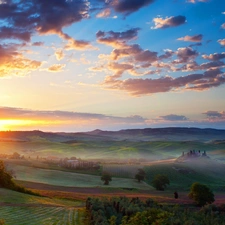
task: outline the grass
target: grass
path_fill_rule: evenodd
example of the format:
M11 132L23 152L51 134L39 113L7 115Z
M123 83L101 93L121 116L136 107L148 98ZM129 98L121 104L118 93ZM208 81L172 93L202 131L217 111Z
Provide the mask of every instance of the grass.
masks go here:
M55 206L68 207L83 207L84 203L80 201L73 201L62 199L54 199L45 197L35 196L27 194L21 193L14 191L2 188L0 188L0 194L1 198L0 199L0 203L5 203L28 204L33 205L42 204Z
M34 196L21 193L5 189L0 188L0 219L4 219L5 223L8 225L31 225L29 224L35 225L46 224L51 225L55 224L62 225L66 224L71 225L81 225L83 220L84 212L84 202L71 200L59 199L43 197Z
M208 185L212 190L219 191L224 190L225 186L225 180L224 173L225 165L212 160L206 159L201 160L196 160L183 163L176 162L167 164L156 164L144 167L147 174L147 183L151 183L155 175L159 174L163 174L169 177L170 182L169 189L185 190L189 190L191 184L195 182L199 182Z
M0 208L0 212L1 218L3 218L6 224L9 225L31 225L29 224L36 225L81 225L83 224L84 210L74 208L56 207L25 207L27 206L20 207L6 206Z
M151 187L145 183L138 183L135 179L123 178L113 177L111 182L110 182L109 186L105 186L101 180L100 176L86 174L82 174L69 172L60 171L45 169L35 168L27 166L17 165L11 165L9 168L16 172L16 180L30 181L33 182L42 183L59 186L72 187L103 187L124 188L128 188L147 189L151 189Z
M120 177L125 177L134 178L138 171L138 169L144 168L143 167L143 165L131 165L115 164L104 164L102 170L103 172L107 172L109 173L113 176Z
M209 143L194 141L143 141L135 142L130 140L118 141L91 141L81 140L76 143L67 143L53 142L41 140L32 140L34 141L20 142L1 142L1 153L5 153L9 154L16 151L22 155L26 157L32 157L33 159L37 157L57 156L61 158L69 157L73 156L90 159L115 159L113 160L133 158L137 159L142 158L150 160L156 160L177 157L184 151L186 152L192 149L201 150L201 151L206 150L209 154L215 158L222 159L224 160L224 156L225 142L207 142Z

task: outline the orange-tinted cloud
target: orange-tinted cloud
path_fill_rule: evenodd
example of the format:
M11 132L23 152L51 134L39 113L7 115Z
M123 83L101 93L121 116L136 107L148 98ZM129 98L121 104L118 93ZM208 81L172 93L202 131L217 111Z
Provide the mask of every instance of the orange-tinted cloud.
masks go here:
M221 45L225 46L225 39L219 39L218 41Z
M155 79L145 78L147 79L128 79L124 80L116 79L119 77L110 76L106 77L106 78L102 85L110 89L121 90L125 91L134 96L148 95L161 92L165 92L183 90L197 90L202 91L210 88L219 86L225 83L225 74L220 71L221 70L215 69L217 70L210 70L203 73L189 74L190 75L175 78L168 76Z
M200 35L188 36L189 35L176 39L179 40L183 41L196 42L201 42L203 37L203 35L199 34Z
M70 128L74 130L74 124L80 129L84 128L90 130L92 127L96 129L96 127L109 126L109 123L111 127L126 124L126 126L131 126L136 124L138 125L142 124L143 125L146 123L147 119L138 115L133 115L125 117L109 116L109 115L90 113L84 113L69 111L61 111L57 110L53 111L48 111L32 110L20 108L4 107L0 107L0 113L1 117L0 122L1 127L1 120L3 120L6 128L11 129L17 129L18 126L20 129L24 129L24 125L26 130L30 127L33 129L38 129L47 127L48 128L54 129L55 125L61 131L66 125L66 129L70 129ZM11 123L14 121L18 121L16 124ZM7 125L7 120L9 124Z
M17 50L18 46L16 45L0 45L0 76L4 77L5 76L23 76L29 73L30 71L38 69L42 64L43 63L35 60L31 60L25 57L20 53Z
M186 22L186 17L184 16L178 15L180 16L174 16L168 17L164 19L160 17L154 18L153 21L155 24L155 26L151 28L154 29L162 29L171 27L175 27L183 24Z
M55 54L56 58L59 62L61 60L65 57L65 53L64 55L63 50L59 49L57 50L56 50Z
M63 64L55 64L51 66L47 69L49 72L59 72L63 71L63 68L67 65Z
M111 15L111 11L108 7L107 9L105 9L96 15L97 18L107 18Z
M225 52L221 52L223 53L216 53L208 55L202 55L203 58L206 59L214 61L220 60L225 58Z

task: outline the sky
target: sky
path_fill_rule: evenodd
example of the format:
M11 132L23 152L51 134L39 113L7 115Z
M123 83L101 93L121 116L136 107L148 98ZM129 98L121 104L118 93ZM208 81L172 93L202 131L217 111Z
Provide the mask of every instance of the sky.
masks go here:
M68 132L90 131L95 129L112 130L139 128L172 127L192 127L225 129L225 1L221 0L68 0L0 0L0 130L37 130L57 132L61 131Z

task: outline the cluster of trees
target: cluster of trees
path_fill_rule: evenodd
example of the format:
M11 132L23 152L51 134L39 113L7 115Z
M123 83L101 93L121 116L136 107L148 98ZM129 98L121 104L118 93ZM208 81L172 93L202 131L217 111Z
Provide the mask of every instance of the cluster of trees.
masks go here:
M142 201L138 198L129 199L125 197L115 197L110 199L88 198L86 201L87 216L86 220L86 224L91 225L147 225L151 224L170 225L193 225L197 224L200 225L225 225L225 205L219 206L211 205L207 205L203 207L198 210L192 210L176 205L172 206L166 205L161 205L155 202L151 199L147 199L146 201Z
M102 181L104 181L104 185L109 185L109 182L112 181L112 176L111 174L107 172L103 172L101 178ZM140 182L144 180L146 176L146 174L144 170L142 169L138 169L138 171L136 175L135 176L135 180L136 178L138 182Z
M211 204L215 201L213 192L206 185L196 182L194 183L193 183L190 189L190 193L188 194L189 198L193 199L194 202L199 206L203 206L207 204ZM166 175L158 174L156 175L155 175L152 181L152 186L156 188L156 190L164 191L166 187L170 184L170 180L169 179ZM110 173L104 172L102 175L101 180L104 181L104 185L108 185L111 180L112 182L112 177ZM139 169L137 174L135 176L139 183L140 182L144 180L146 175L144 170L143 169ZM174 191L175 198L178 198L178 193Z
M4 162L0 160L0 187L1 187L13 190L24 193L35 195L40 195L38 194L33 192L21 186L16 184L13 180L13 173L12 171L8 171L5 166Z

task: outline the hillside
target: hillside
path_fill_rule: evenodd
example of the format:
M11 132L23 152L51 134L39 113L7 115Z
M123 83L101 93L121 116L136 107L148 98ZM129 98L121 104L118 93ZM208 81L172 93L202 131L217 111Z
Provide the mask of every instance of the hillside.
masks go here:
M0 220L3 219L7 225L26 225L55 224L59 224L63 225L66 224L70 225L75 224L79 225L83 224L84 208L84 202L72 200L74 201L60 199L56 199L44 197L38 197L20 193L13 191L5 189L0 188L0 197L1 195L0 204Z
M131 129L115 131L109 131L95 130L90 132L68 133L57 133L37 131L0 131L0 141L30 141L34 139L44 140L54 142L69 142L82 140L83 141L102 141L106 140L117 141L123 140L142 141L195 141L199 141L203 142L208 141L225 140L225 130L210 129L190 128L175 128L170 127L166 128L155 128L135 129Z

